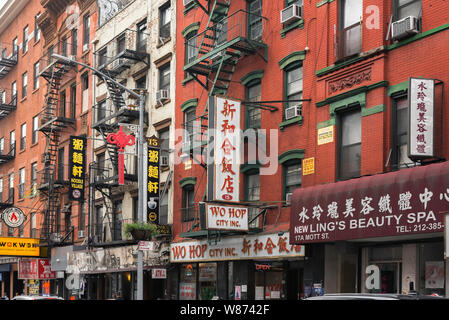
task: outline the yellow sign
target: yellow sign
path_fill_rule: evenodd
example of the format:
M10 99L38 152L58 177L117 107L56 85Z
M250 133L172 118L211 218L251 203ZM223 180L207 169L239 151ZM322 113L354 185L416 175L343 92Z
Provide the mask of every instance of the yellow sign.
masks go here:
M318 129L318 145L321 145L333 142L334 140L334 126L330 126L326 127Z
M27 238L18 238L4 237L0 237L0 256L39 256L39 239Z
M309 158L303 159L302 163L303 167L303 175L307 175L315 173L314 172L314 157Z

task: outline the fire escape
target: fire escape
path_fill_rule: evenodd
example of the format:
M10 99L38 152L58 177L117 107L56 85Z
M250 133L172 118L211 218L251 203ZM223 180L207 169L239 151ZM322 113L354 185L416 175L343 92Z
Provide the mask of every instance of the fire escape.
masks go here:
M105 146L105 152L109 161L105 159L95 161L90 164L91 184L91 190L90 194L91 200L95 200L97 191L101 196L102 203L105 210L101 221L96 221L94 243L103 243L109 240L105 232L109 228L112 241L121 240L121 223L112 219L114 208L112 198L114 191L118 186L118 150L117 146L108 142L107 137L109 133L117 132L122 124L126 131L126 125L137 125L139 118L139 105L135 99L128 98L126 92L110 80L97 73L97 75L105 83L108 94L108 99L102 103L97 104L94 108L94 120L91 128L97 131ZM126 29L123 33L111 40L96 53L100 72L115 80L120 76L125 77L124 73L136 64L141 62L145 65L149 65L150 61L146 46L146 36L140 42L135 30ZM137 157L134 156L133 171L126 167L130 163L125 154L125 181L137 182ZM144 119L147 119L147 111Z
M209 0L205 1L193 0L209 17L204 31L185 42L187 52L194 52L194 57L189 56L188 61L184 67L184 71L192 76L208 93L208 97L219 95L226 95L239 61L246 56L257 55L266 62L268 61L268 47L263 41L264 32L267 26L267 19L261 15L261 8L250 8L250 12L241 10L228 14L232 0ZM184 123L184 127L189 131L190 139L183 145L182 152L189 155L195 162L195 154L208 154L203 149L207 148L208 110L209 98L201 114L190 123ZM195 207L196 215L185 235L189 237L207 236L209 240L214 237L215 242L220 236L220 232L212 232L208 230L201 230L200 223L200 209ZM205 188L201 202L206 200L206 190ZM206 165L200 161L203 168L207 169Z
M64 181L57 169L61 170L62 163L57 163L62 159L58 159L59 143L64 130L68 127L75 125L75 119L66 118L59 108L61 106L60 95L60 89L62 80L70 73L76 72L76 64L53 59L50 53L40 60L40 64L43 66L40 76L46 80L48 84L44 107L39 115L39 126L38 130L44 134L46 138L46 144L45 151L42 155L42 161L44 164L44 169L38 173L38 190L40 191L41 199L46 202L43 211L44 217L42 227L41 240L46 241L50 244L62 242L70 235L69 230L62 241L58 233L59 229L56 218L61 209L60 205L61 195L69 181ZM59 44L55 47L60 48Z

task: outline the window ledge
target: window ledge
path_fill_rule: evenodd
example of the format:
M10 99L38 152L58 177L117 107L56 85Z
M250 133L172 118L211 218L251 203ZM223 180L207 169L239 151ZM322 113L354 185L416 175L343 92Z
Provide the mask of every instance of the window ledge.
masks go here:
M303 117L302 116L298 116L291 119L287 120L284 121L279 124L280 129L282 130L286 127L290 125L295 124L302 125L303 121Z
M290 24L289 24L283 28L280 32L281 37L284 38L288 32L293 30L296 29L303 29L304 27L304 19L301 19L297 21Z
M198 6L196 2L194 1L186 5L183 11L184 16L185 15L190 11Z
M182 82L182 86L184 86L189 82L193 80L194 80L193 76L192 76L189 74Z

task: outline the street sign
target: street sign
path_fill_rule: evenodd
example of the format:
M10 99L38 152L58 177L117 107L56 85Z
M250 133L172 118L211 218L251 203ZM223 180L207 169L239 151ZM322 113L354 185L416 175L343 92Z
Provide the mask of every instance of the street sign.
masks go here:
M154 242L150 241L139 241L138 250L143 251L153 251L154 249Z

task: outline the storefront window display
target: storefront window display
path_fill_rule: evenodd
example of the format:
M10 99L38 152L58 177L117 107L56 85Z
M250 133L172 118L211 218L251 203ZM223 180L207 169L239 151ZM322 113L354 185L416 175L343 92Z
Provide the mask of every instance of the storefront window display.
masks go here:
M373 281L372 285L368 285L368 292L375 293L401 293L401 283L402 261L402 246L381 246L379 247L373 247L369 248L369 266L372 266L367 270L373 270L373 277L378 277L379 280Z
M217 273L217 263L199 263L199 300L208 300L212 299L212 297L216 295Z
M419 283L419 293L423 295L428 295L432 294L445 295L445 273L444 250L444 242L430 242L419 244L419 276L420 274Z
M217 288L217 263L197 263L193 264L183 264L181 269L179 289L180 296L180 300L209 300L216 296Z
M196 300L196 287L197 271L196 264L183 264L181 267L180 277L179 290L179 294L180 300Z
M284 271L282 262L255 262L255 300L264 300L279 299L283 298L283 271Z

